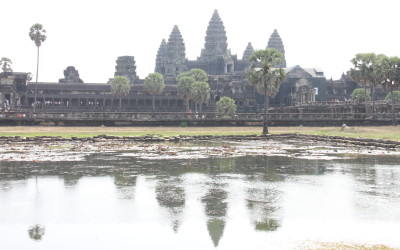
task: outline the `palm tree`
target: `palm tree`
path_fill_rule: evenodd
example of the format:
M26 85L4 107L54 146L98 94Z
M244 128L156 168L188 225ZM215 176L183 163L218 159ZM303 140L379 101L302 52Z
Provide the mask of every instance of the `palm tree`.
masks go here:
M190 95L193 99L195 102L195 110L197 114L198 109L198 105L200 105L200 113L202 110L202 104L206 102L207 102L210 97L210 92L211 90L208 83L206 82L194 82L191 86Z
M254 85L260 94L264 95L264 109L263 134L268 134L268 117L269 97L274 97L279 91L280 85L285 81L286 75L282 68L274 68L275 65L279 65L282 60L282 55L277 49L268 48L264 50L256 50L250 58L250 66L246 72L246 76L250 83Z
M131 85L128 78L124 76L116 76L114 79L109 82L109 84L111 87L111 92L119 98L119 111L121 111L122 103L122 98L123 96L127 96L130 92L131 88Z
M32 41L34 41L37 48L37 56L36 71L36 75L35 94L35 99L33 109L35 112L36 105L37 91L37 87L39 71L39 48L42 44L42 42L46 41L46 30L43 29L43 25L39 24L41 23L37 23L33 25L32 26L29 31L29 37L30 37Z
M162 93L162 92L165 87L163 76L162 74L158 73L150 73L145 79L144 86L147 92L149 92L152 96L152 106L153 112L155 109L155 95Z
M395 100L393 91L399 88L400 86L400 58L398 57L391 57L386 59L386 71L385 69L386 75L386 79L383 83L383 86L390 91L391 100L392 112L392 124L393 126L397 126L397 121L395 112L395 108L394 106Z
M362 83L365 91L366 93L367 84L370 82L372 75L374 58L377 56L373 53L358 53L351 61L354 66L355 67L350 69L350 75L354 80ZM367 95L365 95L365 113L368 113L368 110Z
M177 85L177 89L180 96L185 100L186 106L186 111L189 111L189 99L191 99L191 87L192 85L195 81L193 77L187 76L179 77L178 75Z
M0 65L4 73L5 72L12 72L12 68L11 67L12 62L11 59L10 59L6 57L2 57L0 60Z
M189 101L190 99L194 99L192 95L191 94L191 85L196 82L206 82L207 84L208 78L208 77L207 73L203 70L202 69L194 68L187 72L184 72L178 75L176 79L177 83L177 89L180 96L186 101L186 107L188 112L189 110Z

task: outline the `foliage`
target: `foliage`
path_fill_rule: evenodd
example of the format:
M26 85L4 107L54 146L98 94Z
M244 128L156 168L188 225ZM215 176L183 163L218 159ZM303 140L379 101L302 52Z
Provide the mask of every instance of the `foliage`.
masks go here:
M191 92L192 86L195 82L203 82L207 83L208 79L208 75L207 74L204 70L194 68L196 69L191 69L190 71L182 73L177 76L177 87L179 95L186 101L187 110L189 110L189 100L193 100L197 102L192 94L192 90ZM196 107L197 109L197 104Z
M151 95L160 94L163 90L165 86L164 81L162 74L155 72L157 73L150 73L145 79L144 86L147 92L149 92Z
M43 29L43 25L38 23L37 23L30 27L29 35L30 39L35 42L35 44L37 47L37 63L36 78L35 91L34 96L35 94L34 101L34 105L33 107L35 112L35 110L37 102L37 84L38 80L39 64L39 48L41 45L46 39L46 30Z
M271 97L274 97L278 93L280 85L285 79L285 73L283 69L279 68L274 68L273 65L279 65L282 60L282 56L278 50L274 49L268 48L264 50L256 50L250 58L250 66L246 72L246 76L250 83L256 87L260 94L266 94Z
M350 69L350 75L353 79L354 80L360 82L365 85L366 85L369 80L370 80L372 76L373 66L373 62L375 59L376 55L373 53L359 53L355 55L355 56L351 61L352 65L353 63L353 68Z
M235 114L236 112L237 107L234 100L233 99L229 97L223 96L216 104L217 107L216 108L218 114L224 116L231 116Z
M400 58L395 56L393 57L387 58L386 63L385 81L383 81L383 84L384 88L390 91L393 91L400 88Z
M400 91L395 91L391 92L393 93L393 101L396 103L400 103ZM392 96L391 93L388 93L386 97L385 96L385 100L390 101L392 100Z
M129 82L128 78L124 76L116 76L114 79L109 82L109 86L110 84L112 94L118 96L118 97L127 96L130 92L131 88L131 84Z
M195 81L193 77L189 76L180 76L179 74L177 82L177 89L179 94L186 102L187 110L189 110L189 100L191 97L191 87L192 85Z
M122 104L122 98L123 96L127 96L131 90L131 85L128 78L124 76L116 76L116 77L109 82L109 83L111 87L111 92L114 95L118 96L119 100L119 110L121 110Z
M369 94L364 90L366 89L361 88L358 88L354 89L351 95L351 96L354 100L359 101L370 100L371 98Z
M179 74L177 78L177 82L179 82L179 79L182 77L193 77L194 81L199 82L208 82L208 76L206 72L204 70L195 68L196 69L191 69L190 71Z
M155 95L158 94L162 93L162 92L165 87L163 76L162 74L155 72L157 73L150 73L145 79L144 86L147 92L148 92L153 96L152 101L152 105L154 111L155 108Z
M0 65L4 73L5 72L11 72L13 71L11 67L12 62L11 59L10 59L6 57L2 57L0 60Z
M206 82L197 82L193 83L191 88L190 93L191 96L196 103L197 104L201 104L200 105L206 102L210 97L210 88L208 83ZM196 106L196 112L197 110L197 105Z
M187 123L185 122L181 122L179 125L179 127L186 128L187 127Z
M284 81L286 77L285 71L281 68L274 68L274 65L279 65L282 60L282 55L278 50L270 48L266 48L265 50L256 50L250 58L250 66L246 72L246 78L255 86L257 90L260 94L264 95L264 115L263 130L263 134L268 134L268 124L267 117L268 111L269 97L274 97L278 93L280 86Z
M43 29L43 25L38 23L37 23L32 26L31 26L29 34L30 39L36 43L34 44L38 47L40 47L42 43L43 42L45 41L47 37L46 34L46 30Z
M28 231L29 236L32 240L39 241L40 241L45 233L45 227L38 224L29 228Z

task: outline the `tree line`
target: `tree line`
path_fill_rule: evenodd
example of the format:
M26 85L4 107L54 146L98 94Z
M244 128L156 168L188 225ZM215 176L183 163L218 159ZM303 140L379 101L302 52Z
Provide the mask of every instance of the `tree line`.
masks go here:
M380 86L389 92L387 99L391 99L392 113L392 121L393 125L397 125L397 121L394 106L398 92L396 92L400 86L400 58L396 56L390 57L383 54L367 53L360 53L355 55L355 56L351 61L353 65L349 72L352 79L363 84L363 91L358 90L352 93L353 98L364 98L365 104L365 112L371 114L373 118L375 115L375 96L376 88ZM368 98L372 99L372 110L368 112ZM367 88L370 88L370 98L368 94Z

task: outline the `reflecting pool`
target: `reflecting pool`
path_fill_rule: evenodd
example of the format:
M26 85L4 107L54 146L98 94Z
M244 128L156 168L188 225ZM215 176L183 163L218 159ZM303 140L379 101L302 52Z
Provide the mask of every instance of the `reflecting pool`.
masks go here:
M0 163L0 249L297 249L319 248L325 244L383 245L395 248L400 248L400 156L356 156L327 160L294 159L282 156L250 156L196 159L140 159L129 154L109 153L95 153L80 161L38 162L4 161Z

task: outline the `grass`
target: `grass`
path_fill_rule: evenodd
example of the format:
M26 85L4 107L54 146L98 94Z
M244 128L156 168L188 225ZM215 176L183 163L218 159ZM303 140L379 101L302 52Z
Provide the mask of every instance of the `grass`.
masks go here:
M61 136L65 138L76 137L91 137L102 134L120 136L133 136L156 135L166 136L187 135L191 136L196 135L240 135L261 134L263 128L259 127L72 127L50 126L5 126L0 128L0 136L19 136L23 137L46 136ZM270 134L296 133L320 135L341 136L359 138L388 139L400 141L400 127L387 126L366 127L349 127L343 130L339 127L269 127Z

